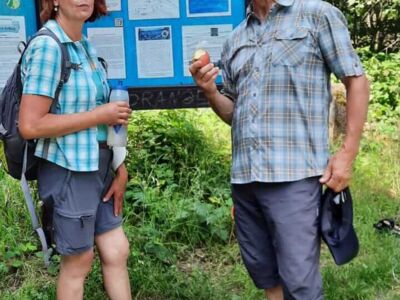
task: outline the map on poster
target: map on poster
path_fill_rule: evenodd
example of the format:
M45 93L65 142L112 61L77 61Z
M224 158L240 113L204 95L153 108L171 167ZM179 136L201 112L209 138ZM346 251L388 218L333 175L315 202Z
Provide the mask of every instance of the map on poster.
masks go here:
M153 27L140 27L136 28L137 61L138 63L138 78L155 78L174 77L173 52L171 30L171 26L155 26Z

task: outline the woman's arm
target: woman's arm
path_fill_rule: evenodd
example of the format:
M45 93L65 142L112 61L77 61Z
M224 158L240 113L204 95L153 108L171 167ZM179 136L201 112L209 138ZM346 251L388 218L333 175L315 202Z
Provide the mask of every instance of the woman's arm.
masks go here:
M131 110L126 102L118 102L108 103L97 107L90 111L80 113L59 115L49 113L52 101L49 97L34 95L23 95L21 101L19 117L19 130L22 136L26 139L30 139L56 137L61 136L96 126L99 124L118 125L116 124L127 125Z

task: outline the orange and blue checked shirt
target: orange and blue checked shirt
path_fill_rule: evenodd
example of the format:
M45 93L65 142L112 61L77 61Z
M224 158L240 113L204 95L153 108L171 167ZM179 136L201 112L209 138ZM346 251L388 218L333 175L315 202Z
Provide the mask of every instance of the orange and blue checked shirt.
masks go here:
M281 182L294 181L323 174L329 158L328 140L328 117L331 98L330 87L331 72L338 77L359 76L364 73L361 63L353 48L344 16L338 9L327 3L319 0L277 0L264 23L255 18L252 5L248 7L246 19L237 27L225 43L222 56L224 86L223 93L234 101L234 110L232 124L232 160L231 183L236 184L255 182Z
M44 26L53 32L66 47L72 62L81 66L78 70L72 69L68 82L64 84L59 97L58 114L73 114L92 110L98 105L97 101L98 87L103 89L104 102L108 101L109 87L106 78L106 72L98 61L96 51L84 36L80 41L74 42L69 38L56 21L50 20ZM22 61L21 72L21 77L23 84L23 94L40 95L54 99L56 88L60 80L61 70L61 50L58 44L51 38L47 36L40 36L33 40L26 51ZM98 128L94 127L74 133L51 139L48 150L44 150L44 139L38 139L35 155L73 171L94 171L98 170L99 161ZM99 73L99 82L95 83L93 72ZM88 56L95 65L95 71L92 70Z

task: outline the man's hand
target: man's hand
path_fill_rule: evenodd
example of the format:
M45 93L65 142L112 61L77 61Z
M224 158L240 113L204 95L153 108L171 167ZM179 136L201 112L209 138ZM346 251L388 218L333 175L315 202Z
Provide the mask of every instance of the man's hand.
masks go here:
M336 192L340 192L348 186L351 178L352 166L358 151L363 128L367 115L369 96L369 83L365 75L361 76L343 77L342 81L346 87L347 93L347 102L346 109L347 117L346 134L342 148L342 149L331 158L325 171L320 181L323 184L325 184Z
M320 179L320 183L325 184L330 188L336 192L340 192L346 188L349 184L351 178L352 170L352 165L355 158L355 154L343 149L332 156L325 171L323 175Z
M108 191L104 197L103 201L106 202L110 200L112 197L114 200L114 213L116 217L122 213L123 201L127 183L128 181L128 173L126 169L125 164L121 164L119 168L117 169L115 178L114 178L112 183Z
M205 92L206 96L214 94L218 91L215 81L219 73L219 68L215 67L211 62L203 67L201 67L202 63L201 61L197 61L190 65L189 70L197 86L201 88Z

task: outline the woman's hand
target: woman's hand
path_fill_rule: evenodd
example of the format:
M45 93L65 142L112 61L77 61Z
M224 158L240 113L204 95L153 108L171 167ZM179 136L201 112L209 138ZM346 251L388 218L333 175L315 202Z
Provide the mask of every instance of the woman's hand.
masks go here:
M106 202L110 200L112 197L114 200L114 212L115 216L121 215L122 211L123 204L125 189L126 191L126 187L128 180L128 173L126 167L124 163L122 163L118 168L116 171L116 175L108 191L104 197L103 201Z
M93 111L95 114L98 124L117 125L128 125L128 121L132 111L130 108L128 103L123 101L118 101L114 102L101 105L96 107Z

